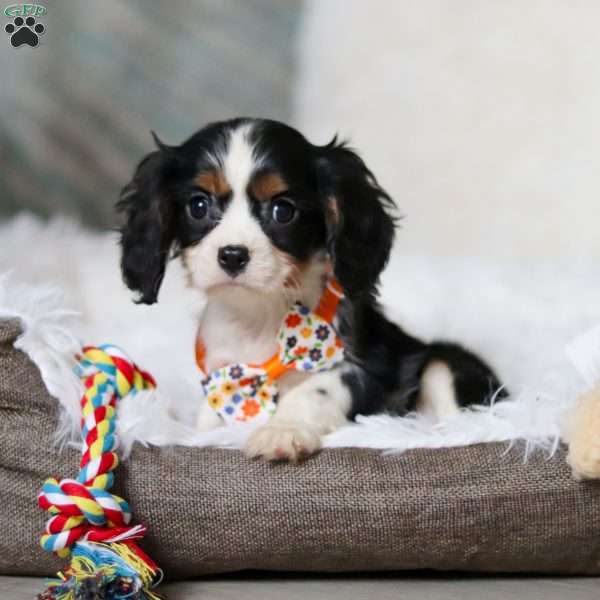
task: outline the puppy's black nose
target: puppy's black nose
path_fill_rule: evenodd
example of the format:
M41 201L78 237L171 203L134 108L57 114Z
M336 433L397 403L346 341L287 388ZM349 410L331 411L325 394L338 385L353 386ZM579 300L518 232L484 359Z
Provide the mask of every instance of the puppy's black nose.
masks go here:
M219 248L218 252L218 261L223 270L231 276L234 277L242 272L246 267L250 259L248 248L244 246L234 245L230 245Z

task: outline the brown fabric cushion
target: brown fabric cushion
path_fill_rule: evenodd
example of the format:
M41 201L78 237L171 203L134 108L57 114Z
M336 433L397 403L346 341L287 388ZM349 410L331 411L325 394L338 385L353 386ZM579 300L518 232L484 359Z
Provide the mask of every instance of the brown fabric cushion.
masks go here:
M118 492L131 502L136 522L148 524L149 533L143 547L161 564L169 577L187 577L248 569L331 572L417 569L588 574L600 574L600 484L573 482L562 449L550 460L537 453L524 464L521 451L506 452L506 444L488 444L462 448L412 451L398 456L383 456L377 451L350 449L328 450L300 465L271 464L249 461L238 451L211 449L136 449L128 462L117 471ZM43 552L37 543L47 517L36 505L36 496L46 476L75 476L79 454L71 448L60 452L52 445L56 421L55 402L46 392L36 367L11 344L20 331L17 321L0 323L0 499L1 505L0 574L47 574L61 567L61 561Z

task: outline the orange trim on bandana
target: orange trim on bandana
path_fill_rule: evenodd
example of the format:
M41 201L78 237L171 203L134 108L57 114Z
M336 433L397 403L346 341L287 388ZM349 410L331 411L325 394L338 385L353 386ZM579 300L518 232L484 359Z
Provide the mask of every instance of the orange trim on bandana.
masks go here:
M340 284L334 279L329 280L317 307L314 312L319 316L331 324L334 318L340 301L344 294Z
M260 366L267 374L269 382L273 382L283 376L287 372L293 370L295 368L293 363L286 364L282 363L279 353L277 353Z
M195 352L196 363L203 374L207 374L205 360L206 362L206 348L203 342L199 337L196 341Z

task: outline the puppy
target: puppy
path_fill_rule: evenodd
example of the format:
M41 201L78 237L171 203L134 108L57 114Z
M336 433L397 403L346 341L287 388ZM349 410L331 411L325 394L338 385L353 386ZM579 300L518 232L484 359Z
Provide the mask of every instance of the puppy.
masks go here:
M387 411L397 414L418 410L440 419L456 413L461 406L489 402L494 395L505 395L494 372L477 356L453 343L424 343L387 320L377 302L378 278L388 260L394 237L393 201L356 153L335 139L324 147L311 144L296 130L273 120L240 118L207 125L179 146L166 146L155 137L158 149L142 159L131 182L124 189L118 206L126 218L121 230L122 272L127 286L139 294L139 303L155 303L168 260L179 255L187 273L189 285L204 292L208 301L199 325L199 335L206 349L205 362L207 372L234 363L261 363L278 351L276 335L289 308L297 300L312 310L321 298L329 273L334 275L346 294L338 308L334 325L344 345L345 361L333 369L316 374L288 373L280 380L276 413L248 439L247 454L271 460L294 460L318 451L323 436L357 416ZM220 418L205 402L199 411L198 428L209 429L220 425Z

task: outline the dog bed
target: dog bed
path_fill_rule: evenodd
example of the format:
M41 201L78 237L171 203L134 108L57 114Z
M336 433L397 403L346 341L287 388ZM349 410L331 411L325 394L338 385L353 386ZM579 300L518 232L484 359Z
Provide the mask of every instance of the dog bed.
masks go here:
M600 288L591 285L594 264L563 264L560 269L561 286L556 287L557 265L503 265L481 260L405 257L392 263L384 280L382 300L393 316L426 340L442 335L462 341L491 360L512 392L510 401L462 413L440 424L418 417L369 416L326 436L324 452L301 465L270 465L246 460L241 451L250 430L238 425L200 434L190 426L202 397L192 351L199 306L194 299L186 311L189 291L177 263L170 265L157 306L134 306L119 277L117 244L112 234L95 234L60 220L48 224L23 216L0 226L0 318L4 341L0 366L0 471L5 534L0 545L0 573L51 573L64 564L38 549L37 542L47 516L36 506L35 497L47 476L68 477L75 473L81 450L67 445L59 452L55 444L57 428L63 443L79 430L81 383L72 370L82 344L115 343L157 378L158 389L120 400L118 431L122 454L129 457L117 474L117 490L132 503L135 523L146 523L150 530L144 545L171 577L254 568L327 571L418 568L589 573L598 571L598 487L571 481L559 440L565 417L584 384L565 356L566 342L599 322ZM35 238L36 253L19 251Z
M301 465L269 464L247 460L240 451L214 448L148 448L137 445L118 471L116 492L130 500L136 520L150 526L144 545L170 577L189 577L251 569L328 572L422 569L474 571L600 574L600 483L575 483L564 460L565 452L560 447L551 458L537 450L524 461L521 449L500 442L453 448L412 450L399 455L382 455L380 451L367 449L327 449ZM80 451L68 446L59 451L55 444L58 413L56 400L48 393L39 371L26 354L13 346L21 331L20 320L0 320L0 493L3 506L0 543L0 574L51 575L63 562L40 550L38 542L46 517L34 502L43 480L50 475L62 476L76 472Z

